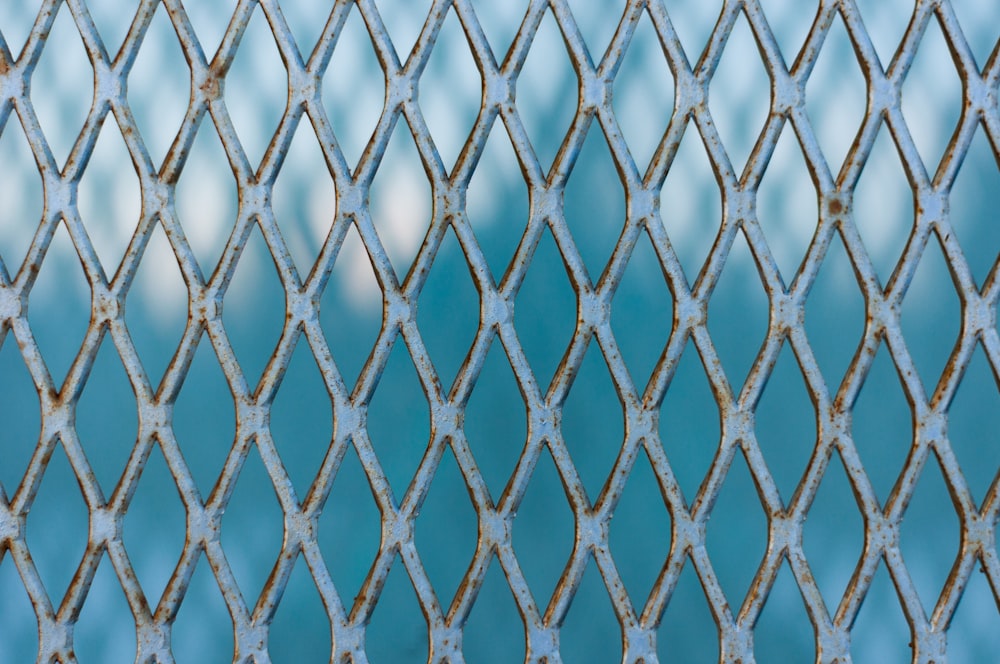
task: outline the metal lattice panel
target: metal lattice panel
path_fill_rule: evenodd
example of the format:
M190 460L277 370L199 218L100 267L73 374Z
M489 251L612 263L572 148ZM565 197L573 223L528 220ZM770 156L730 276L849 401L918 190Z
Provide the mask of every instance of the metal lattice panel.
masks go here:
M126 82L161 0L142 0L119 52L109 54L83 0L45 0L20 56L0 42L0 127L22 127L44 183L44 212L22 264L0 263L0 341L15 342L31 375L42 409L41 435L20 485L0 491L0 558L12 558L39 620L39 662L75 662L73 630L101 560L108 556L135 620L139 662L172 662L171 631L199 559L207 559L232 619L236 662L268 662L269 629L294 565L304 559L331 621L334 661L366 662L366 629L391 568L404 566L428 626L430 661L463 662L463 631L490 563L501 566L524 624L528 661L560 661L560 630L588 564L597 567L621 628L625 662L657 662L658 628L685 566L695 568L718 629L721 661L754 661L754 630L781 567L790 568L815 631L817 661L850 661L851 630L879 565L887 567L911 631L914 662L944 662L948 626L975 567L981 566L997 599L1000 580L996 538L1000 491L995 480L980 506L974 499L948 437L948 410L974 350L981 344L994 377L1000 368L996 265L979 288L948 216L950 189L979 127L994 146L1000 142L998 50L979 68L949 0L918 0L896 55L883 67L854 0L822 0L800 51L788 65L758 0L727 0L700 58L684 51L663 0L629 0L605 54L589 51L567 0L532 0L507 54L491 49L471 0L435 0L409 57L399 58L375 0L336 1L312 53L301 54L277 0L240 0L215 56L208 58L180 0L162 0L191 72L187 114L160 168L155 165L128 103ZM150 380L125 322L126 297L156 227L164 230L187 287L189 319L179 346L159 386ZM351 229L358 233L372 262L384 305L383 326L356 385L345 383L319 321L320 299ZM270 411L295 347L308 346L323 376L335 417L334 438L307 492L297 494L270 432ZM362 17L386 80L385 107L356 168L346 160L321 99L322 83L347 17L354 10ZM141 217L120 266L102 265L77 205L77 191L103 124L118 123L142 189ZM250 163L223 97L226 77L254 12L265 16L288 74L288 105L258 168ZM240 193L237 221L215 270L203 273L175 208L175 188L199 128L215 126ZM62 385L53 380L28 318L33 287L57 231L68 231L91 290L91 317L84 341ZM236 410L236 438L212 492L202 496L175 435L172 412L198 346L210 346L225 376ZM94 70L93 104L64 166L57 163L31 101L32 78L57 14L70 12ZM25 536L32 503L57 445L64 449L83 494L90 520L86 552L64 597L43 586ZM223 301L252 231L263 234L285 294L284 331L258 385L248 382L222 319ZM478 519L478 545L450 606L437 596L414 540L414 522L447 447L455 456ZM186 543L161 598L144 594L123 541L123 521L152 450L160 447L186 512ZM123 474L109 496L102 491L76 427L77 406L105 337L121 357L138 405L139 434ZM402 128L412 133L433 194L433 218L408 274L400 280L372 218L368 196L391 135ZM417 301L446 233L457 236L480 300L478 332L453 385L443 385L417 322ZM527 411L529 429L515 469L502 493L490 492L464 433L464 414L490 348L498 344L509 360ZM349 447L357 452L381 515L381 543L360 592L353 600L337 590L318 542L319 519ZM259 597L243 596L219 537L222 518L252 447L258 450L283 512L284 538L280 554ZM441 160L418 100L419 83L446 18L457 16L483 82L480 113L453 167ZM491 131L509 134L530 198L530 213L515 254L500 279L495 279L466 213L466 193ZM314 265L297 267L272 207L272 191L296 128L312 124L336 190L336 214ZM368 411L392 349L402 344L412 359L433 420L425 452L405 493L394 492L369 435ZM659 411L686 346L697 349L721 415L721 435L713 462L696 495L684 498L658 427ZM912 412L914 435L908 457L887 500L880 502L852 437L852 410L880 346L888 348ZM542 19L552 15L579 81L579 104L551 169L539 162L516 102L517 81ZM554 238L576 297L577 327L550 385L539 382L517 332L515 301L544 233ZM833 454L840 455L864 521L864 552L840 601L828 607L813 576L802 545L803 526ZM784 346L793 351L818 418L815 447L793 495L782 498L756 435L754 411ZM530 590L511 539L519 508L542 453L554 459L575 523L575 547L548 604ZM771 83L770 113L742 172L734 166L709 111L709 89L736 21L747 20ZM645 173L636 166L612 103L614 81L639 23L653 25L675 85L674 112ZM913 192L915 212L904 253L883 285L855 222L853 193L882 125L887 126ZM562 411L588 349L597 345L625 415L625 439L611 442L618 457L598 496L588 496L561 429ZM673 331L646 386L626 366L610 321L611 303L637 243L650 241L673 299ZM672 525L669 554L648 597L629 596L609 544L610 522L638 455L648 455ZM783 129L796 137L820 201L812 240L797 272L782 274L757 216L756 192ZM842 168L835 173L822 151L806 107L806 85L832 25L842 20L867 84L867 111ZM832 242L843 242L865 301L865 335L841 384L825 381L804 324L804 304ZM767 517L767 549L744 599L728 601L706 547L706 526L736 456L744 457ZM939 595L926 612L900 551L899 534L915 485L932 456L939 463L960 523L959 555ZM564 190L588 132L603 133L625 192L627 211L601 274L589 272L565 216ZM939 242L960 300L961 333L942 374L925 390L903 335L899 310L927 244ZM725 371L708 326L709 301L736 241L747 242L770 304L767 336L743 385ZM684 134L699 135L722 193L722 225L700 273L686 276L663 220L673 203L660 194ZM923 162L901 109L902 85L930 23L938 23L962 81L960 122L939 164Z

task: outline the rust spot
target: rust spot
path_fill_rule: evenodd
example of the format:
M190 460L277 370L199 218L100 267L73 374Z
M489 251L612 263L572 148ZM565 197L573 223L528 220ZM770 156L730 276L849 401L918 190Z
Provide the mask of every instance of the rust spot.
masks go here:
M209 99L217 98L220 94L219 78L212 73L210 73L206 78L203 84L200 86L202 90Z
M843 209L843 205L840 200L836 199L829 202L829 210L831 214L836 215L842 213Z

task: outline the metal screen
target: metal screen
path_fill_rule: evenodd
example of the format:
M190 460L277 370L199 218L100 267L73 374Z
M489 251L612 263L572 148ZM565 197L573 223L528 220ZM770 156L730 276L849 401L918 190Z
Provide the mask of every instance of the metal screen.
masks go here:
M703 51L684 51L664 0L631 0L605 15L617 27L604 53L586 44L568 0L531 0L508 50L489 45L472 0L434 0L411 53L400 58L375 0L337 0L314 18L326 26L311 53L300 52L278 0L240 0L215 55L205 53L181 0L142 0L118 53L107 50L84 0L45 0L19 55L0 40L0 129L24 132L44 185L44 210L22 263L5 255L0 266L0 343L16 344L36 389L42 414L41 433L19 485L0 488L0 562L12 560L38 620L38 662L75 662L74 628L99 565L107 555L134 618L139 662L173 662L172 629L199 560L207 560L233 622L235 662L269 662L269 630L295 564L304 561L330 618L333 662L366 662L366 630L391 568L405 567L427 626L430 662L463 662L463 631L489 566L500 565L523 624L527 662L560 662L560 632L586 568L596 566L618 621L625 662L657 662L670 647L658 630L683 570L695 569L717 629L720 662L754 662L756 626L781 568L790 569L814 631L817 662L851 662L852 629L879 566L887 569L911 632L913 662L946 662L946 633L975 568L986 573L995 603L1000 593L996 530L1000 492L994 480L979 505L949 440L949 409L972 355L981 346L994 378L1000 367L995 258L980 288L950 223L951 188L977 130L1000 143L997 50L979 68L949 0L917 0L895 55L883 66L854 0L822 0L799 50L783 54L759 0L726 0ZM188 323L160 384L151 380L126 325L126 299L153 232L162 227L186 284ZM344 379L320 322L320 301L349 232L359 234L377 277L384 313L381 331L355 385ZM158 168L130 108L126 80L162 3L191 72L190 99L179 131ZM258 168L249 159L226 106L225 79L251 17L263 12L288 75L287 104ZM270 410L295 347L310 349L332 402L335 432L307 490L297 493L269 429ZM214 126L238 186L238 216L216 268L202 270L175 209L175 188L199 128ZM153 448L161 449L186 513L186 543L161 597L148 595L140 585L123 538L123 521ZM141 187L141 215L120 265L102 264L78 207L77 190L103 125L118 124ZM236 437L211 492L202 496L171 424L175 405L198 346L210 347L225 376L236 413ZM262 233L284 291L285 317L279 341L257 386L244 374L221 316L228 289L252 231ZM28 317L37 276L58 230L69 232L91 292L90 324L63 383L53 379ZM32 79L56 17L70 12L94 71L93 103L64 165L54 156L31 99ZM354 10L363 20L386 81L385 105L356 167L346 158L320 94L345 21ZM312 124L336 191L336 213L314 264L297 266L272 207L272 190L297 127ZM320 520L348 449L356 450L381 516L381 540L366 579L354 599L337 589L317 540ZM92 470L93 451L77 436L77 409L97 353L107 337L120 355L138 406L138 435L121 477L106 495ZM257 449L284 515L282 549L258 598L241 593L221 540L222 520L246 459ZM411 131L431 189L434 213L411 266L399 277L370 211L369 194L394 129ZM445 453L454 454L478 521L478 543L454 599L437 596L414 538L414 523ZM452 386L440 377L417 320L417 300L448 232L458 240L479 298L478 331ZM422 75L448 16L457 16L483 83L478 117L453 166L440 157L418 97ZM58 446L64 448L90 515L86 551L64 596L43 584L28 544L33 501ZM526 407L528 432L503 492L487 484L464 431L465 411L490 348L503 347ZM393 490L371 437L368 412L392 349L406 346L431 414L431 433L406 491ZM852 435L852 410L879 349L887 347L912 413L913 440L892 491L880 501ZM535 375L516 327L517 297L543 235L553 237L576 298L575 331L550 384ZM491 131L509 135L531 201L516 250L495 276L466 213L466 193ZM696 348L722 418L714 458L695 495L682 492L657 419L685 347ZM598 495L588 494L562 433L563 408L588 349L600 348L624 414L624 439L610 442L617 456ZM579 83L575 115L550 168L537 155L517 101L518 78L542 20L555 20ZM511 539L540 455L551 454L573 516L576 541L550 601L530 589ZM755 410L782 349L790 346L816 411L816 436L793 494L782 496L756 434ZM833 455L840 455L864 524L863 551L842 597L823 599L803 547L803 527ZM613 104L615 80L637 27L652 24L675 89L673 112L647 169L636 165ZM902 255L884 284L855 222L854 190L881 128L887 127L913 196L914 213ZM743 168L734 163L709 110L710 86L736 22L747 21L770 83L770 110ZM706 545L706 528L735 457L744 457L767 519L767 546L745 597L726 597ZM612 301L635 248L650 242L673 300L672 329L647 384L626 365L611 322ZM628 593L608 539L613 517L638 456L649 458L670 524L670 549L648 597ZM758 217L757 191L782 131L791 128L818 195L818 218L809 220L811 241L797 269L782 272ZM864 300L864 334L841 383L825 380L804 322L806 299L833 242L842 242ZM564 212L566 187L587 134L603 133L626 196L626 212L605 266L588 267ZM939 163L924 162L902 111L903 84L929 25L939 26L961 81L961 118ZM960 526L958 554L939 596L922 603L900 548L900 533L915 486L931 458L940 466ZM905 339L899 311L929 244L939 244L960 302L960 335L941 374L923 385ZM745 381L722 367L708 305L736 241L748 245L770 306L766 336ZM840 66L860 69L867 84L867 108L841 168L826 159L807 108L807 83L833 24L845 26L854 54ZM702 268L685 273L665 222L676 203L661 192L685 134L702 142L722 196L721 223Z

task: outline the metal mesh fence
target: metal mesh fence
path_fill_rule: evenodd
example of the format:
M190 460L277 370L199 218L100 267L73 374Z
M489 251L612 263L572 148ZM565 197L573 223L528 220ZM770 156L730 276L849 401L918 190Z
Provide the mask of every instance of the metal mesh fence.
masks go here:
M467 626L489 569L499 569L522 623L525 660L556 662L567 645L562 629L587 570L597 571L619 626L623 662L670 660L671 641L660 629L684 572L694 570L716 628L720 662L755 661L755 631L776 581L789 572L814 633L816 662L850 661L859 612L879 571L887 571L909 630L914 662L946 662L948 628L976 568L985 574L994 611L1000 592L996 529L1000 495L985 439L975 441L984 454L957 456L949 427L950 408L973 356L984 353L992 390L1000 367L996 250L984 270L972 266L952 222L952 188L976 135L1000 142L997 49L979 66L950 0L917 0L892 56L881 59L854 0L822 0L797 45L779 44L760 0L727 0L705 42L683 45L664 0L630 0L606 14L608 47L587 44L568 0L531 0L508 46L489 42L472 0L434 0L408 53L395 44L377 0L336 1L314 15L319 36L311 50L297 43L277 0L239 0L214 56L203 47L181 0L142 0L118 49L108 48L84 0L45 0L19 54L0 39L0 129L24 134L44 188L44 206L24 253L0 261L0 344L17 347L41 407L40 433L23 470L14 466L0 487L0 562L12 562L38 622L38 662L75 662L74 630L102 560L108 560L134 620L137 662L173 662L178 644L172 632L200 562L205 560L232 621L233 662L270 662L270 630L294 570L307 569L330 622L332 661L367 662L371 621L391 572L405 570L426 626L428 652L411 660L466 662ZM183 547L159 597L140 584L123 526L152 455L162 455L185 514ZM135 300L129 296L152 240L165 238L186 290L187 322L159 382L138 349L127 315ZM33 79L56 19L69 15L80 36L93 74L93 95L79 134L72 129L64 162L49 142L61 129L39 123ZM258 595L240 586L223 535L223 518L250 458L260 460L279 504L284 539ZM140 126L130 106L130 78L154 16L166 14L190 72L180 129L162 147ZM319 370L334 429L304 482L295 481L272 431L272 410L296 350L306 349ZM86 504L87 543L66 590L44 582L33 559L31 533L47 527L31 508L55 458L66 458ZM218 471L204 484L174 426L175 408L199 349L217 360L235 413L235 430ZM215 261L198 256L196 230L178 212L177 188L198 135L217 134L239 193L235 220ZM802 540L814 500L833 465L843 468L863 525L863 543L843 592L822 594ZM415 538L415 521L444 463L455 463L475 514L476 543L452 596L433 583L428 552ZM34 288L56 242L68 236L88 290L89 319L81 346L72 345L62 381L37 341ZM79 193L101 131L119 129L129 158L114 167L136 172L142 199L120 263L103 254ZM529 584L524 549L514 549L520 508L540 467L553 464L573 520L573 546L550 597ZM104 452L78 434L92 370L102 347L120 356L137 410L137 432L123 469L103 484L93 461ZM261 143L236 127L227 77L250 21L264 18L288 77L273 132ZM430 188L432 212L411 261L399 259L398 240L375 220L370 197L393 135L410 134ZM470 186L492 133L507 136L529 196L527 219L505 219L518 239L498 265L467 213ZM954 561L934 597L921 596L902 553L901 533L917 483L931 472L942 477L958 525ZM904 83L929 32L942 36L961 85L957 125L939 158L916 141L905 113ZM526 436L511 441L515 461L499 480L466 434L466 412L492 348L503 352L526 413ZM736 467L750 477L766 519L766 547L745 593L723 587L719 551L708 546L709 518ZM434 142L431 90L420 84L446 21L456 20L482 86L472 127L448 150ZM807 301L827 258L843 254L863 299L863 332L845 372L831 379L807 322ZM571 116L547 155L525 115L518 81L544 21L553 21L577 81ZM901 252L883 267L857 218L855 190L878 141L887 139L902 168L913 206ZM253 372L233 348L236 328L256 321L223 319L235 277L254 241L277 272L284 312L277 344ZM551 379L526 350L531 334L518 297L539 253L553 243L573 294L575 323ZM701 364L719 415L719 434L694 485L685 487L676 470L683 453L659 422L683 356ZM296 135L314 135L333 190L318 252L302 259L294 230L275 214L275 184L295 160L286 158ZM868 100L858 126L842 130L844 162L831 158L808 107L810 77L834 30L844 32L853 51L834 65L863 75ZM738 57L760 59L771 92L763 125L742 148L716 124L713 80L736 28L747 29L754 48ZM356 294L381 301L382 322L355 381L331 349L330 336L350 334L350 320L322 300L339 260L358 238L378 288ZM893 428L913 430L884 490L873 482L875 464L856 442L855 408L878 357L889 358L908 406ZM942 257L959 303L952 321L958 338L930 373L913 358L903 322L910 285L929 254ZM394 352L410 357L431 425L407 471L374 440L371 407ZM672 309L648 377L627 359L615 296L635 256L649 249ZM615 554L612 520L638 464L652 469L660 509L636 530L669 527L669 542L650 587L636 592ZM783 484L774 469L782 464L759 438L758 408L780 357L792 357L815 415L814 435L795 443L804 461ZM750 258L766 295L767 329L744 376L718 352L721 337L751 333L738 325L713 325L713 294L738 250ZM360 65L335 59L349 17L360 17L386 86L371 132L338 132L322 93ZM444 245L461 249L447 279L472 281L475 329L461 362L445 373L433 352L432 323L417 312ZM686 194L665 189L684 137L703 146L722 204L700 232L711 248L693 267L683 263L670 223ZM786 231L767 229L758 194L781 137L790 138L818 200L799 254L785 261ZM596 136L606 145L624 194L624 214L594 260L591 222L571 225L569 184L586 141ZM639 31L652 28L661 75L644 94L673 86L672 108L654 142L636 143L616 101L616 79ZM338 586L320 518L333 500L362 502L369 489L377 506L379 542L356 597ZM563 428L566 405L588 357L606 367L624 422L621 437L574 449ZM354 496L337 492L341 469L357 457L365 479ZM597 446L609 452L607 468L583 471L581 459ZM985 464L988 489L969 486ZM96 210L116 204L110 189Z

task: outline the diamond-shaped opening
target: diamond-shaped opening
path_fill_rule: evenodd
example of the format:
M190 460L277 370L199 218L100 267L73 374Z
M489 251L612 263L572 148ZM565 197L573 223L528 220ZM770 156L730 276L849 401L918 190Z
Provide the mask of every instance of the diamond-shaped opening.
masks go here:
M18 56L33 26L35 20L40 9L30 4L16 3L1 3L0 8L0 34L14 57Z
M113 117L109 115L105 119L87 167L84 171L79 184L78 203L80 216L106 273L112 274L116 271L134 232L140 216L142 203L139 181L120 131Z
M900 473L910 448L913 435L911 411L906 399L894 364L886 347L882 344L876 353L862 388L853 407L852 426L852 436L866 472L880 501L884 502Z
M352 7L341 30L322 85L322 100L341 149L349 164L355 165L373 134L384 106L386 89L384 76L365 24L358 10Z
M338 592L348 612L365 579L378 551L381 534L381 519L363 468L353 447L348 444L319 521L318 543Z
M815 646L814 631L805 607L801 593L787 561L783 559L772 587L754 629L754 653L757 660L762 662L777 661L802 662L815 661Z
M613 107L632 156L641 172L645 169L659 146L671 118L675 99L674 80L668 65L663 47L651 20L644 13L640 18L614 82Z
M840 236L836 234L831 240L805 305L804 325L813 353L831 394L836 393L857 349L864 330L866 315L864 299L856 281L853 268Z
M478 467L495 502L498 500L515 468L525 442L527 430L527 421L524 401L504 348L498 339L494 339L487 353L475 388L465 409L464 426L468 444L474 455Z
M0 447L3 451L0 467L0 483L9 498L13 496L19 485L38 441L41 424L41 410L38 395L31 377L20 353L13 334L8 331L0 342L0 375L3 379L0 383L0 419L4 424L0 429Z
M123 521L122 538L140 584L151 607L156 606L174 570L185 542L186 532L186 519L184 506L159 445L154 445L150 453Z
M563 661L569 664L576 662L613 662L622 660L622 648L621 629L607 590L597 566L592 557L588 556L587 563L560 631L560 651Z
M261 592L282 547L283 527L283 513L277 501L275 491L256 445L250 445L241 470L235 479L236 483L222 520L221 541L234 576L248 605L253 606Z
M164 7L158 5L129 74L127 96L134 119L154 164L160 164L174 140L185 115L190 98L191 77L189 68L172 24Z
M59 44L58 48L48 48L43 50L31 77L30 96L40 124L57 163L64 163L82 128L90 109L94 91L94 72L68 5L63 3L59 8L47 40L48 44Z
M161 226L157 223L152 228L140 263L128 293L125 318L132 341L155 389L174 355L187 324L188 308L188 291L172 248Z
M463 654L468 664L503 664L507 662L523 661L525 656L525 629L502 568L497 560L492 557L476 599L463 629Z
M206 3L190 3L184 7L208 61L211 62L220 45L237 5L237 0L224 0L220 2Z
M236 265L229 288L226 292L222 318L229 338L242 370L251 386L257 383L273 353L285 323L285 292L268 246L257 224L252 224L246 243Z
M468 216L495 279L499 281L506 271L521 238L529 215L528 191L515 153L504 125L497 122L490 133L479 162L468 183L466 207Z
M397 274L400 278L407 273L426 232L432 212L432 200L430 186L420 156L406 120L401 117L396 126L387 146L380 167L373 180L370 191L370 206L371 216L382 244Z
M596 339L592 339L586 351L563 407L561 429L566 446L570 452L587 492L592 500L598 496L614 465L623 444L624 432L624 420L623 407L619 400L606 363Z
M595 281L602 272L614 248L625 222L625 195L607 142L599 123L592 122L564 191L564 207L566 222L571 231L588 271Z
M689 282L693 282L698 276L709 252L715 241L722 217L722 204L721 193L701 138L694 124L689 124L677 151L661 191L662 202L660 213L672 246L677 255Z
M833 20L806 86L806 96L805 105L821 149L832 173L836 176L857 134L865 115L867 100L867 86L845 26L838 12Z
M402 337L398 337L390 353L377 388L369 406L367 422L369 435L383 469L397 498L402 498L426 450L430 434L430 415L428 403L413 363Z
M127 374L110 336L106 334L96 356L76 409L76 428L83 448L105 496L109 496L117 485L135 443L138 430L138 409L135 397Z
M774 480L786 504L790 501L804 473L817 441L816 420L816 410L810 398L803 374L791 347L785 344L779 354L755 412L755 428L757 441Z
M950 354L960 333L962 317L961 306L942 248L933 233L928 241L900 309L900 325L906 337L906 344L926 388L931 392L938 382Z
M671 542L671 518L667 511L663 494L645 451L641 450L637 453L635 463L625 484L610 526L609 543L616 565L635 608L640 613L666 560Z
M626 8L626 0L605 0L596 5L588 0L568 0L572 15L584 39L587 48L595 64L599 64L604 57L618 26L620 19Z
M682 664L690 662L713 662L719 660L719 633L704 591L692 561L686 560L672 593L657 634L657 650L659 661L665 664Z
M383 321L382 294L367 251L353 224L349 229L339 252L321 301L320 312L320 322L338 368L349 389L353 386L374 345Z
M962 84L940 26L937 20L931 19L917 47L912 65L903 83L901 98L901 109L914 141L929 173L935 172L958 121L964 103Z
M323 0L284 0L281 4L281 11L288 24L303 59L308 61L309 57L323 33L332 10L331 5Z
M706 527L706 546L719 581L731 607L737 607L741 605L762 560L767 544L768 524L754 482L741 449L737 448L733 453L733 458L711 514L711 519Z
M58 605L67 589L84 553L88 537L88 511L80 491L80 485L73 471L62 445L57 443L51 455L26 521L25 538L42 582L53 604Z
M295 562L269 631L269 653L274 664L322 663L330 661L331 641L331 627L328 615L304 557L300 556Z
M38 649L38 625L32 605L11 555L5 555L0 560L0 611L4 616L4 639L0 640L0 661L19 662L30 662L35 661Z
M428 636L426 623L411 581L401 560L397 557L389 571L366 632L365 650L370 661L376 664L394 664L398 662L417 662L425 660L428 654Z
M132 23L139 3L134 0L124 3L117 0L88 0L86 6L111 59L117 54Z
M529 4L528 0L511 0L507 2L498 3L493 0L471 0L471 4L474 9L498 63L502 63L518 31L528 9Z
M465 359L479 326L480 298L470 274L466 258L454 233L449 229L445 234L429 273L419 299L417 321L425 344L443 385L450 386Z
M860 12L865 28L869 35L884 69L888 69L891 61L894 57L901 42L905 31L909 24L914 8L907 3L889 3L878 0L856 0L856 4Z
M62 383L79 349L90 320L91 294L79 257L64 224L60 222L46 253L30 296L28 318L42 357L57 386Z
M432 0L376 0L379 11L400 61L405 62L414 46L431 10Z
M946 579L958 554L961 536L961 527L940 467L936 455L932 453L928 457L909 502L900 529L900 549L925 610L928 614L932 612L944 587Z
M198 560L171 630L171 650L177 662L189 662L230 661L233 656L233 623L208 560L202 555Z
M207 276L213 272L232 231L238 208L238 192L229 162L215 128L211 122L204 120L196 135L175 189L175 202L177 215L196 259Z
M434 142L446 168L451 170L468 138L478 115L483 95L482 78L471 53L468 40L454 11L449 11L445 18L432 52L419 82L420 106Z
M962 31L980 68L988 60L998 41L998 36L994 28L998 19L997 6L992 3L979 0L951 0L951 4L960 23Z
M563 484L549 451L546 447L540 453L528 486L518 507L513 530L513 545L526 580L538 605L543 612L562 573L573 547L574 535L574 518L567 502Z
M543 392L550 382L572 336L576 321L576 298L571 286L561 254L547 227L541 234L516 300L514 321L520 341L536 378Z
M913 658L910 647L911 635L897 593L884 563L881 559L851 630L851 653L853 662L857 664L873 664L890 661L899 662L909 661Z
M563 37L553 16L546 12L538 28L520 74L516 80L516 103L527 134L543 171L548 172L577 111L578 99L578 79L568 55Z
M202 337L192 360L185 379L186 388L180 391L174 407L172 426L185 461L203 497L207 497L216 483L234 440L236 418L233 398L209 339L207 335Z
M1000 225L982 222L1000 203L1000 168L995 154L984 132L977 129L953 186L950 197L950 219L953 229L961 243L963 252L976 283L981 285L1000 255Z
M868 254L882 283L886 283L900 257L914 221L913 195L888 128L883 125L876 138L870 154L863 168L854 193L854 219Z
M759 352L768 329L769 313L769 300L762 283L756 262L742 233L737 233L709 304L708 313L708 324L716 350L734 391L739 391Z
M718 66L710 85L710 109L722 142L736 172L741 172L764 125L770 110L770 80L761 58L758 47L745 16L741 13L737 17L729 35Z
M815 232L818 219L817 195L799 144L791 125L787 122L784 130L780 135L759 187L757 198L757 215L760 225L766 236L768 245L776 261L786 283L790 283L798 271Z
M313 357L306 336L300 336L288 363L284 376L271 408L270 421L270 430L284 466L289 474L299 498L305 497L317 474L329 448L333 430L333 413L330 397L321 373Z
M272 200L274 214L287 247L303 279L309 273L325 241L336 213L336 190L323 153L307 116L303 116L287 150L282 167L273 187Z
M692 67L696 64L707 46L713 30L720 16L718 7L710 3L691 3L684 0L664 0L669 16Z
M32 152L16 114L11 112L0 136L0 162L4 169L4 176L0 181L0 197L5 202L0 207L0 257L9 273L15 273L19 268L27 251L42 214L44 202L42 183Z
M986 356L981 347L977 344L948 411L948 437L974 500L977 504L983 500L1000 467L1000 412L1000 395L998 391L998 383Z
M449 607L465 575L476 547L478 532L478 520L456 458L450 448L445 448L414 527L416 544L429 579L442 607Z
M970 662L989 661L1000 649L1000 621L996 606L996 602L987 578L978 563L968 580L949 625L947 643L948 661L957 662Z
M671 333L673 316L673 299L666 282L664 272L654 249L644 236L640 236L616 291L611 310L611 323L622 355L639 390L645 385L653 370Z
M253 12L226 77L225 92L226 105L237 133L252 166L256 167L261 160L277 128L285 109L288 92L288 75L263 10L258 9Z
M863 548L864 524L842 461L839 452L832 452L827 467L821 480L803 527L803 548L809 563L810 570L819 588L828 610L832 614L836 612Z
M693 503L695 496L708 472L719 445L721 429L718 405L699 355L693 343L687 344L679 360L661 406L659 417L659 436L677 481L689 504Z
M108 556L102 556L73 632L74 651L81 662L126 662L135 658L136 648L136 625L122 587Z
M777 40L787 66L791 67L804 43L815 16L808 10L808 6L804 7L795 0L760 0L760 4L767 19L768 24Z

